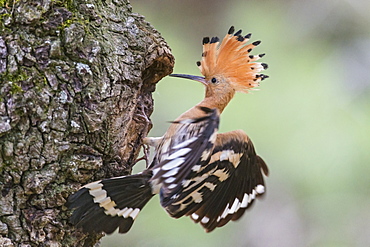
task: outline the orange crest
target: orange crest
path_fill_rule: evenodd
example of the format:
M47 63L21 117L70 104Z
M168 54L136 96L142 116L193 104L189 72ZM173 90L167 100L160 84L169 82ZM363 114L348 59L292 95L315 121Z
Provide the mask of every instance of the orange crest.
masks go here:
M203 39L203 47L202 60L197 64L205 78L209 79L217 75L225 77L232 85L235 89L237 91L247 92L253 88L258 86L260 81L269 77L266 75L258 73L267 68L267 64L263 63L255 62L266 54L254 55L249 55L253 48L260 44L260 41L256 41L250 44L247 44L252 34L248 34L244 36L241 35L241 29L234 34L234 27L232 26L219 46L219 37L212 37L210 40L208 36Z

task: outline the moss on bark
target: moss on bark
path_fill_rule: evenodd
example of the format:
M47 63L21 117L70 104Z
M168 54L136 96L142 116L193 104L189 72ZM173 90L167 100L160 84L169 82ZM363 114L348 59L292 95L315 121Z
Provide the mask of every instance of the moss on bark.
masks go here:
M0 2L0 187L0 246L94 246L103 235L85 235L67 223L70 213L64 205L69 195L83 184L93 180L130 173L140 148L142 138L149 129L141 117L142 111L149 117L153 109L152 93L157 82L172 71L174 60L166 43L157 31L139 15L132 12L131 6L127 1L99 0L89 3L82 0L17 0Z

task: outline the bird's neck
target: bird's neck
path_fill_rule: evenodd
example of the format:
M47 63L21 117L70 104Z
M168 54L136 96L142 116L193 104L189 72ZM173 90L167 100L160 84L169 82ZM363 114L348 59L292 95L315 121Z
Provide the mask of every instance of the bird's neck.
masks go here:
M211 94L206 94L206 96L201 102L178 117L176 120L177 121L189 118L195 118L200 117L204 115L204 112L198 107L206 107L212 109L218 109L219 113L221 113L233 97L235 93L236 92L231 92L229 93L216 96Z
M213 94L214 95L207 95L206 93L206 96L201 102L197 104L197 106L201 106L213 109L216 108L218 109L220 113L221 113L233 97L235 93L236 92L231 92L227 94L217 95L217 96Z

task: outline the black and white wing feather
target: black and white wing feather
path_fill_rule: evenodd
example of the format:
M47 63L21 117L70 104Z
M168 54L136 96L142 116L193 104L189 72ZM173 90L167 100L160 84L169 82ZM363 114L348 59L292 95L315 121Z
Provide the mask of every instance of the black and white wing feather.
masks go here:
M268 169L264 161L255 152L252 142L243 131L234 131L228 133L218 134L216 144L213 150L209 163L196 173L191 173L183 183L183 189L173 196L171 203L166 207L171 211L176 211L175 217L180 217L184 214L190 216L196 222L201 224L208 232L224 225L231 220L237 220L242 216L246 209L250 207L257 196L262 195L265 191L263 174L268 175Z
M160 154L165 158L160 161L159 164L153 167L153 184L161 184L160 194L162 206L165 206L169 198L175 193L182 188L184 179L193 171L197 170L203 165L207 164L209 160L216 140L219 122L219 110L202 107L201 108L205 115L198 118L181 120L173 123L179 125L176 131L167 142L170 142L168 149L167 154Z

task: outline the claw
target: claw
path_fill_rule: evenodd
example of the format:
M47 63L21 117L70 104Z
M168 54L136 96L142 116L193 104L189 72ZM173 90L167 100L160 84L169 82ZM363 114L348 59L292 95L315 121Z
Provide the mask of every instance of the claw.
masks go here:
M139 158L134 161L135 164L140 161L143 160L145 160L146 166L146 168L148 168L150 163L149 161L150 151L150 146L146 144L142 144L144 154L143 156Z
M137 122L145 124L144 125L143 131L140 133L142 140L140 146L144 147L143 148L144 155L134 161L135 164L140 161L145 159L146 165L147 168L149 165L149 160L150 148L148 144L146 143L145 142L146 136L149 131L150 127L152 126L152 122L151 121L147 115L145 111L145 107L138 107L137 110L142 112L136 112L136 113L134 117ZM139 120L142 119L142 121Z
M140 113L136 113L135 116L136 117L141 118L143 119L145 124L145 129L143 130L148 130L149 125L152 125L152 123L148 116L147 115L145 111L144 107L140 107L138 108L142 111Z

